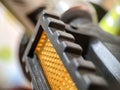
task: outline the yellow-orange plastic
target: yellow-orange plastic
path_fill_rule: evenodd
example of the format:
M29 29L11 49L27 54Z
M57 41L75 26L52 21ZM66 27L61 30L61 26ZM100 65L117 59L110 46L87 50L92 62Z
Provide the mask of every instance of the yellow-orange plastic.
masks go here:
M36 48L36 53L39 59L40 65L42 66L43 70L43 71L48 82L52 90L77 90L77 89L74 82L72 80L69 74L63 64L61 60L53 46L50 41L47 37L46 33L44 32L43 32L41 37Z

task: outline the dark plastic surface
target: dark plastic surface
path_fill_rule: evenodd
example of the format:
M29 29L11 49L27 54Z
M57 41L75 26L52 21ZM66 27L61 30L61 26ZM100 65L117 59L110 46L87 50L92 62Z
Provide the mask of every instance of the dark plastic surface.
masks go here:
M116 36L112 36L111 34L105 32L96 25L88 24L86 24L86 25L78 27L73 26L69 26L69 24L66 28L66 32L71 33L75 38L75 42L82 46L83 50L83 56L87 59L91 61L95 64L97 69L97 73L102 76L107 80L110 85L110 89L113 90L119 90L120 88L120 47L119 49L120 42L120 38Z

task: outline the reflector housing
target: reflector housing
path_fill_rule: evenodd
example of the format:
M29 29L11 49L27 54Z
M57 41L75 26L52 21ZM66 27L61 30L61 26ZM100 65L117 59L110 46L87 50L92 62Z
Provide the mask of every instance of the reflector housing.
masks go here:
M43 90L50 90L48 89L57 90L77 90L75 89L82 90L107 90L107 84L105 80L95 74L95 69L96 69L93 63L87 60L84 60L83 56L82 58L82 49L79 45L74 42L75 40L73 36L65 31L65 24L61 21L58 19L60 18L52 14L47 13L44 11L41 15L41 17L38 22L33 35L32 36L24 55L23 59L26 63L32 78L33 87L36 89Z

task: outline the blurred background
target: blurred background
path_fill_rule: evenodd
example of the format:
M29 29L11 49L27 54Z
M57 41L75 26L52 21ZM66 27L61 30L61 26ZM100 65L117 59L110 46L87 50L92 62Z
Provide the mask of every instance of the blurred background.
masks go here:
M32 89L32 86L28 76L27 76L25 72L22 68L25 65L21 64L21 60L24 53L24 51L31 35L34 31L34 28L42 10L46 9L55 11L55 5L61 5L56 3L59 1L61 1L62 0L0 0L0 90L2 89L11 90L17 90ZM116 5L116 2L119 0L78 0L76 1L83 1L87 2L91 4L95 10L96 17L93 17L94 20L95 18L95 23L101 26L102 29L107 28L103 26L106 25L105 24L103 19L105 19L105 17L104 16L113 9ZM66 7L67 6L62 3L62 8L65 9ZM109 18L109 22L113 23L114 22L110 19ZM120 6L118 9L118 13L120 13ZM70 1L68 0L64 0L62 1L68 2ZM109 32L115 34L117 33L115 32ZM76 0L70 0L71 1L75 2ZM118 25L119 27L120 25L120 21ZM61 11L63 10L61 9L60 9ZM110 16L108 15L107 15L108 17ZM118 36L120 34L119 32ZM114 28L117 29L119 28Z

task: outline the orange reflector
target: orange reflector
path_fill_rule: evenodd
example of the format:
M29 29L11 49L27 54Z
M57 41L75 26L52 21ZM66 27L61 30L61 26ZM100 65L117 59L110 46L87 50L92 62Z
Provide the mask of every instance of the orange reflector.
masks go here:
M63 64L60 58L57 54L57 53L52 45L50 41L47 37L45 32L43 32L41 37L36 48L36 53L39 59L40 64L42 68L46 78L52 90L77 90L77 89L74 82L72 80L69 74Z

